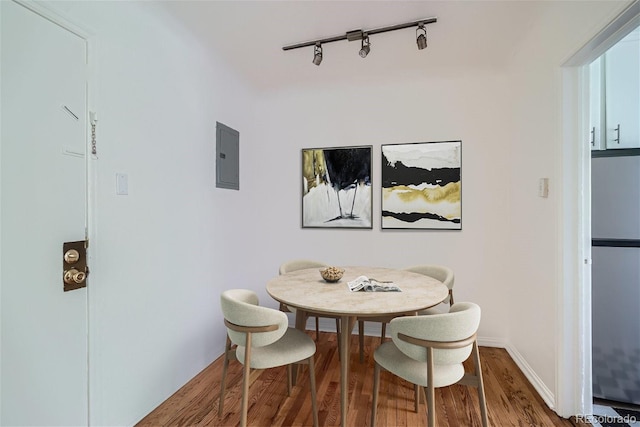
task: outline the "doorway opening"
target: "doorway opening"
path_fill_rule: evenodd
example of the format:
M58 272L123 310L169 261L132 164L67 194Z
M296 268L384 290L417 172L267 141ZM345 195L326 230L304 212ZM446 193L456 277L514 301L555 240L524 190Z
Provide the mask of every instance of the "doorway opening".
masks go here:
M636 27L589 66L590 93L591 165L592 281L592 375L594 415L604 416L622 419L626 415L640 421L640 137L640 27Z
M563 168L564 172L563 187L563 230L562 234L564 286L560 291L559 301L563 309L559 315L561 328L558 341L559 355L558 361L557 408L560 415L567 416L575 414L589 415L594 414L593 364L592 352L594 327L593 322L593 311L594 295L591 290L595 273L591 270L594 260L592 224L592 191L595 185L592 181L592 136L609 137L604 130L601 134L593 132L590 101L602 93L590 88L591 64L603 55L640 25L640 2L635 1L587 44L563 65Z

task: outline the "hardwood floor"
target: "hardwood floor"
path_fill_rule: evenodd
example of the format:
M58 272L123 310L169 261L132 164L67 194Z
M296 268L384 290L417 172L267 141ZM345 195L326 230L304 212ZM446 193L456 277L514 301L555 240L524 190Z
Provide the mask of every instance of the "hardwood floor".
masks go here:
M236 361L230 361L223 416L218 417L218 405L223 358L219 358L137 424L141 427L152 426L237 426L239 422L242 376L241 365ZM558 417L542 400L504 349L480 347L489 422L490 426L574 426L571 421ZM253 371L251 375L248 420L249 426L312 426L312 421L308 373L305 367L292 391L291 396L287 397L286 370L282 367L263 371ZM317 343L316 368L319 420L321 426L340 426L339 376L339 364L335 334L321 332ZM377 418L377 426L426 426L426 407L422 402L418 413L414 412L413 386L387 372L381 371ZM348 425L357 427L370 425L374 362L372 353L380 342L378 337L365 337L365 363L359 363L356 334L352 338L350 369ZM476 388L455 385L449 387L436 389L436 419L438 427L481 426Z

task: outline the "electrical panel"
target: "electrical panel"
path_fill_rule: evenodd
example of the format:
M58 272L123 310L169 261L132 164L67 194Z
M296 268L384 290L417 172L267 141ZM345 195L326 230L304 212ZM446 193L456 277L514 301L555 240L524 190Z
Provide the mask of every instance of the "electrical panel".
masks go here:
M221 188L239 190L239 132L217 121L216 126L216 187Z

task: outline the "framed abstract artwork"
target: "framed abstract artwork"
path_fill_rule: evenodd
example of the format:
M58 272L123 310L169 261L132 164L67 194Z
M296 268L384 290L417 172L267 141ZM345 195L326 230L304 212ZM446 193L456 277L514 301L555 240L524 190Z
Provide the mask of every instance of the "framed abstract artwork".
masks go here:
M445 142L432 142L382 145L382 166L381 229L438 229L461 230L461 141L447 141Z
M317 148L302 149L302 228L372 228L372 199L371 178L372 146Z

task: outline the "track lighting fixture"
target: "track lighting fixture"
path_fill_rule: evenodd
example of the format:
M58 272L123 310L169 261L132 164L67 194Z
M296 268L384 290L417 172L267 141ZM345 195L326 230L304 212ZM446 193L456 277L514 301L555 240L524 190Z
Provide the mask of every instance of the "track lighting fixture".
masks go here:
M359 52L360 57L364 58L369 54L370 50L370 46L369 35L364 35L366 36L362 39L361 48Z
M322 51L322 47L320 43L317 43L314 48L314 57L312 61L315 65L319 66L321 64L323 57Z
M354 41L361 40L361 48L358 54L364 59L370 52L370 45L369 36L371 35L403 29L412 27L416 27L416 42L419 50L424 50L427 46L427 35L425 25L437 22L437 17L432 17L406 23L364 31L360 29L346 32L344 35L337 36L306 42L285 46L281 49L285 51L310 46L314 46L314 51L313 64L318 65L322 62L322 45L328 43L343 40Z
M421 50L425 49L427 46L427 35L426 30L422 24L421 23L416 30L416 41L418 49Z

